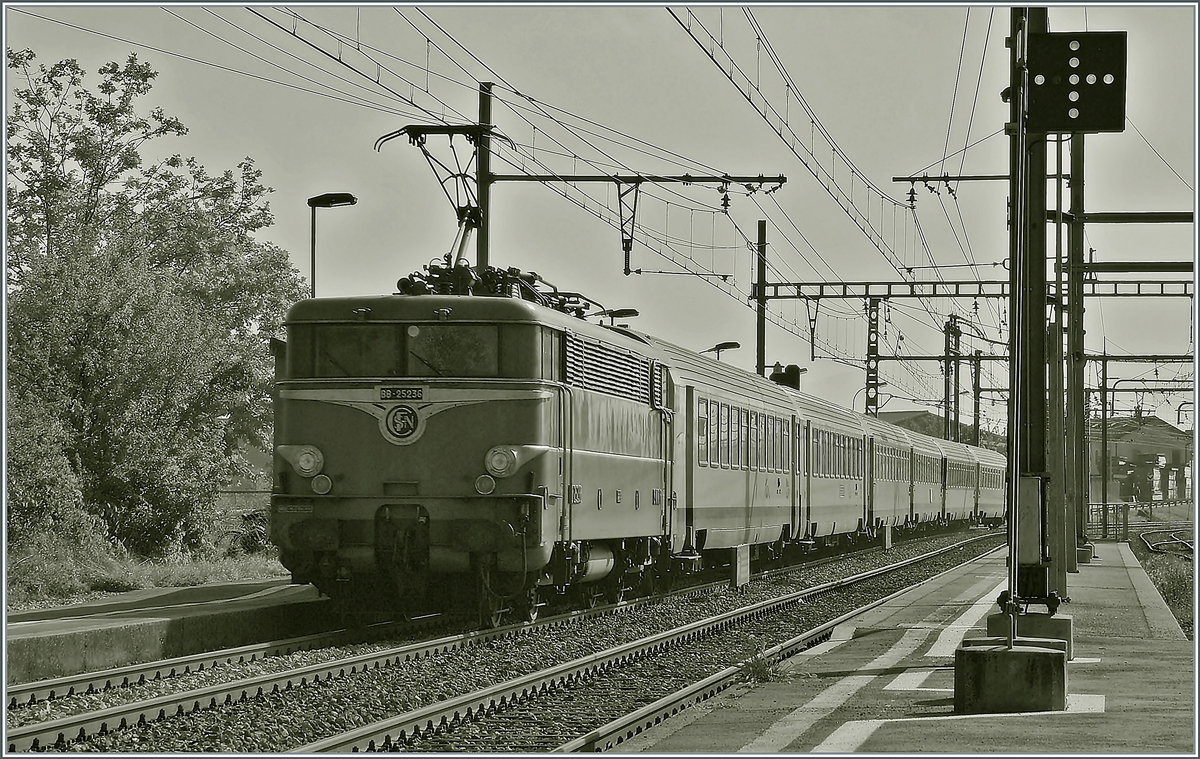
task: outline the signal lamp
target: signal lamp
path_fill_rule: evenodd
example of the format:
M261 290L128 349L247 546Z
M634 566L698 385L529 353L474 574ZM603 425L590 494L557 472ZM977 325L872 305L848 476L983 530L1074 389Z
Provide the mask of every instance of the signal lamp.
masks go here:
M311 485L314 492L321 495L327 494L330 491L332 483L328 476L322 474L315 476L312 480Z

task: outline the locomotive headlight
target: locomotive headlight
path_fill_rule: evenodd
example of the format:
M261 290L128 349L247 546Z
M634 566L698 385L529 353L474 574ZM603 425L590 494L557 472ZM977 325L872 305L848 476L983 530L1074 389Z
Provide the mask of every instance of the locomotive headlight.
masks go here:
M489 450L485 457L484 466L490 474L496 477L506 477L512 474L517 469L517 456L515 451L508 447L498 446Z
M277 448L278 453L285 458L300 475L306 477L313 477L321 472L324 462L323 455L319 449L311 445L284 445Z
M322 463L319 452L314 449L309 448L303 450L298 454L296 462L296 467L302 475L308 476L315 475L320 469Z

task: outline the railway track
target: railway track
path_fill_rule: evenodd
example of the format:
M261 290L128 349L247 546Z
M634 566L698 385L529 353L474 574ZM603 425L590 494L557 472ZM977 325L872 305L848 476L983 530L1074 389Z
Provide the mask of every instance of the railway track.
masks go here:
M81 739L94 740L99 736L113 735L122 727L153 724L168 717L177 717L219 707L230 707L272 694L298 693L311 686L367 673L401 669L403 664L433 657L444 658L454 653L502 639L545 633L546 629L572 622L589 620L600 610L588 612L574 612L547 618L535 625L515 625L491 631L459 634L259 676L239 679L37 723L13 727L7 731L7 746L10 751L59 746ZM246 647L245 649L214 653L206 656L158 663L151 674L97 673L76 685L54 684L56 688L97 689L112 686L116 681L129 682L148 677L161 677L165 667L181 671L270 655L269 649ZM47 689L47 682L9 689L15 700L37 698L37 688ZM649 599L624 603L605 611L630 611L659 601ZM314 640L295 639L277 644L280 653L287 648L316 644ZM574 681L578 676L563 672L558 682ZM501 694L498 702L509 703L519 696ZM681 592L695 594L703 590L689 589ZM447 719L447 725L454 721L453 713Z
M940 551L756 603L511 680L294 749L296 753L359 751L566 751L601 750L635 734L690 705L717 694L744 677L749 665L740 653L766 666L826 639L837 624L910 589L908 585L872 596L871 600L825 620L803 633L762 649L762 641L780 636L779 629L790 629L814 599L862 586L921 563L928 563L963 548L961 543ZM704 671L729 658L729 635L736 635L733 662L709 675ZM600 728L588 728L599 719Z
M1191 530L1175 529L1168 527L1164 529L1144 530L1140 533L1140 537L1148 550L1155 553L1176 555L1189 560L1194 560L1194 537Z
M429 629L448 631L457 620L445 621L444 616L436 614L398 622L379 622L273 641L264 642L161 660L7 686L8 708L13 709L80 694L92 694L167 680L230 665L252 663L301 651L368 643L388 638L407 637ZM844 557L835 555L787 568L762 572L758 577L767 577L821 565ZM704 583L678 590L674 595L707 590L724 582ZM637 605L654 599L634 600L623 603L597 606L597 614L622 606ZM548 624L558 623L573 616L569 612L544 620Z

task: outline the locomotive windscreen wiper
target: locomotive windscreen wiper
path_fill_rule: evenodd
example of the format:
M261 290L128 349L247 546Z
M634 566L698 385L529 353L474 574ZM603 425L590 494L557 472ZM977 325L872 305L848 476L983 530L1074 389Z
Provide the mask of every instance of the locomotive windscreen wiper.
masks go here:
M443 373L421 356L415 352L409 349L409 354L413 356L418 359L422 363L433 371L439 376L444 376Z
M337 368L342 371L342 376L348 377L353 376L345 367L332 356L326 348L322 347L320 353L328 362Z

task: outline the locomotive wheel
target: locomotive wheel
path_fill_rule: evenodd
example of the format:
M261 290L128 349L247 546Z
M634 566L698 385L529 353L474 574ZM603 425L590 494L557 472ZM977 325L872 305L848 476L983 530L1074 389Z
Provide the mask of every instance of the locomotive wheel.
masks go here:
M481 625L488 629L495 629L501 625L503 616L507 610L502 599L486 591L480 593L479 608L479 616Z
M521 599L519 606L521 619L531 623L536 621L540 611L538 587L535 585L526 592Z
M617 580L608 584L604 591L604 596L606 601L611 604L616 604L621 602L624 598L626 589L621 581Z
M576 592L578 599L578 604L586 609L593 609L598 605L605 592L601 589L596 588L594 584L585 584L576 586Z

